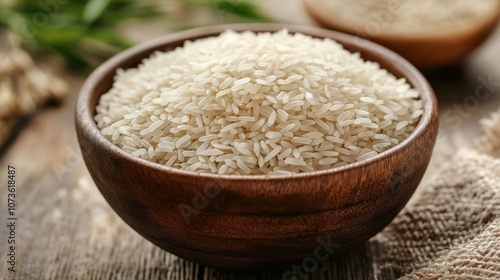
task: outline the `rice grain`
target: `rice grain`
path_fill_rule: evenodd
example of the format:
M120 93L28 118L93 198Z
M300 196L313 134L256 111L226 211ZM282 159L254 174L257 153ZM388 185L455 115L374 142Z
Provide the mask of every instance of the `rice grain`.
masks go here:
M260 174L279 175L328 169L371 158L401 142L410 135L422 113L422 103L417 92L405 80L397 78L373 62L366 62L331 39L317 39L301 34L291 34L284 30L274 33L260 33L227 31L216 37L200 39L168 52L156 52L135 68L117 71L113 87L99 99L95 120L103 135L113 143L132 155L168 166L196 172L236 175L241 174Z

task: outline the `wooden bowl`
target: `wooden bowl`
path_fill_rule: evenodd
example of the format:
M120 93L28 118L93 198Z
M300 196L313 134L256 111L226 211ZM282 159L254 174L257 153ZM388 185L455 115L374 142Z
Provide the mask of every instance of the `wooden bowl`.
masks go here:
M261 24L247 25L218 26L191 30L169 35L140 45L116 55L93 72L82 87L76 109L76 128L83 156L90 173L103 196L122 219L145 238L163 249L188 260L216 267L239 269L269 268L277 265L300 261L317 253L322 256L342 253L366 240L384 228L400 211L412 195L426 170L437 134L437 106L433 91L423 76L407 61L383 47L348 35L312 27L287 26ZM130 155L111 143L102 136L93 119L98 98L111 87L116 69L134 67L153 52L159 50L169 50L182 45L184 41L217 35L227 29L277 32L286 26L292 33L298 32L321 38L326 37L335 39L350 51L359 52L366 59L377 61L396 76L404 77L419 90L423 106L423 115L410 137L395 147L365 161L334 169L287 176L246 176L200 174L167 167Z
M416 66L422 69L432 68L449 65L459 61L476 48L483 43L496 27L500 16L500 2L496 1L495 6L486 14L469 26L461 27L454 30L444 29L436 29L423 33L402 33L399 31L392 31L381 26L375 27L369 24L377 22L357 22L343 18L341 15L336 15L334 10L328 7L328 2L319 0L303 0L305 9L314 20L323 27L362 37L382 45L396 52L404 57Z

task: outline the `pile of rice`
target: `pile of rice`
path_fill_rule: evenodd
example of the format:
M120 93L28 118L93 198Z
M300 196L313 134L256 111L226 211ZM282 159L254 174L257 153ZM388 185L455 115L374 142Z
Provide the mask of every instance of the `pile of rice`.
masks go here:
M396 145L409 136L422 113L422 106L418 93L403 79L398 79L376 63L362 60L359 54L344 50L341 45L330 39L317 39L301 34L290 34L286 29L276 33L260 33L227 31L218 36L185 43L184 47L168 52L158 52L146 59L136 68L117 71L113 87L100 98L95 119L104 136L130 154L154 162L176 168L203 173L230 174L263 174L278 175L327 169L365 160Z

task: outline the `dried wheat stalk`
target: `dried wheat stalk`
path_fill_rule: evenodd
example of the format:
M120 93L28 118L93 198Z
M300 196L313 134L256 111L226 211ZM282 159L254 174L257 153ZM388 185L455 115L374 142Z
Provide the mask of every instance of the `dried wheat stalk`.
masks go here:
M0 132L0 146L2 146L11 133L13 128L20 118L34 113L38 106L48 101L59 101L67 94L67 84L59 78L54 77L38 68L28 54L22 50L17 37L5 30L0 29Z

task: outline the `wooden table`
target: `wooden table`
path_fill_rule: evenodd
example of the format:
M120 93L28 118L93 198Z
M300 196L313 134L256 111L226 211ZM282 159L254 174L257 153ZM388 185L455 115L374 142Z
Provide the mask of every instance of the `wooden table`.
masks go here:
M207 268L178 258L157 248L142 238L130 228L115 214L104 200L93 183L81 158L74 129L74 106L78 91L85 78L81 73L60 71L71 86L71 92L61 106L45 108L36 114L23 128L0 159L1 190L0 195L0 237L0 279L33 279L281 279L282 271L259 273L235 273ZM425 73L437 93L440 112L440 133L431 164L422 184L429 181L439 164L459 148L470 145L480 132L479 120L495 109L500 107L500 51L500 29L480 48L459 65L448 68ZM370 259L377 256L368 242L346 255L333 258L321 265L312 278L317 279L335 279L340 276L350 279L363 279L384 278L375 273ZM16 273L7 271L8 234L7 221L7 201L5 187L8 165L16 167ZM281 20L303 24L312 24L297 1L280 0L276 1L258 1L266 12L281 11L274 17ZM143 40L165 33L166 29L158 28L146 35L140 27L129 31L137 38ZM223 16L210 19L215 23L222 19L226 21L232 20Z

